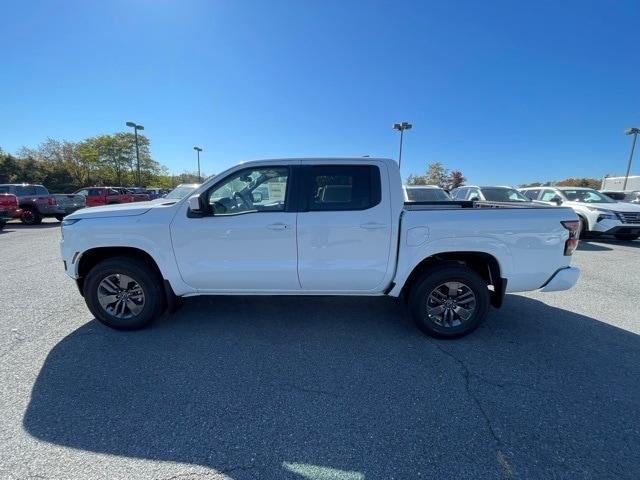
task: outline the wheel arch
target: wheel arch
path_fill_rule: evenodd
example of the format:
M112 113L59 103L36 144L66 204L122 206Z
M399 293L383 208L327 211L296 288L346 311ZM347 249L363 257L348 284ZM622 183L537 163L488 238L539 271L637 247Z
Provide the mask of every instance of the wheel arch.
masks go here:
M591 226L589 222L589 220L587 216L581 213L577 213L576 211L576 214L581 221L582 221L585 226L585 231L587 231L591 230Z
M489 288L490 294L491 304L497 308L501 306L505 295L507 280L501 276L501 270L500 265L496 257L488 253L473 251L454 251L450 252L444 252L435 254L425 258L415 266L411 272L407 277L402 287L400 295L406 298L413 285L425 274L431 269L448 264L457 265L463 265L469 268L478 274L485 282Z
M135 258L142 261L149 266L158 277L161 282L164 277L155 259L147 252L141 249L134 247L96 247L83 252L78 260L77 271L78 275L77 282L80 293L83 294L84 280L89 271L97 264L101 261L109 258L118 257L128 257Z

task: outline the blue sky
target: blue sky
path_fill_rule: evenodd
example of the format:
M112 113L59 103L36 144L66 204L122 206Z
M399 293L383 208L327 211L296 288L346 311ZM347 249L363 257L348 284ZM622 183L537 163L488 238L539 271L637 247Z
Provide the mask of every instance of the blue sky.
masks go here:
M0 48L0 147L10 152L40 143L48 137L72 140L122 130L127 119L143 124L152 142L152 156L175 172L195 169L194 144L203 147L203 171L216 173L240 160L269 157L343 155L397 156L398 136L391 128L393 122L407 120L415 126L405 137L402 175L424 171L427 162L440 161L450 168L461 169L473 184L511 184L572 176L601 176L606 173L624 173L631 140L622 133L625 127L640 126L640 4L636 1L434 1L193 1L189 0L31 1L2 3L3 42ZM632 171L640 174L640 158Z

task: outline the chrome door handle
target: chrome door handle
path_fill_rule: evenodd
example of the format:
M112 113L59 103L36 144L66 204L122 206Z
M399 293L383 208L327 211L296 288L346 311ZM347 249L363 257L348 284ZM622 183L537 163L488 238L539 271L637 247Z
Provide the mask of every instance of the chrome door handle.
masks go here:
M373 222L370 222L362 224L361 223L360 228L361 228L369 230L383 229L387 228L387 225L385 224Z
M271 230L285 230L289 228L290 226L284 223L275 223L267 225L267 228Z

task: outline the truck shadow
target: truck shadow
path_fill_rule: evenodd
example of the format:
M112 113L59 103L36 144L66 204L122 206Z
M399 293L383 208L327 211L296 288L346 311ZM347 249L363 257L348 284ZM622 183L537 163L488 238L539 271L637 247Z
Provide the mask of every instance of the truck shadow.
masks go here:
M189 299L181 311L147 330L129 333L114 332L93 321L70 334L52 349L39 373L23 421L24 428L36 438L59 445L108 454L209 467L234 479L265 478L299 479L304 478L370 479L436 477L630 478L640 470L640 336L590 318L520 296L509 296L502 310L492 312L488 322L471 336L455 341L438 341L422 336L392 299L229 297Z
M591 241L582 239L580 239L577 249L579 251L611 251L614 249L608 246L599 244L601 242L595 243L592 239Z
M600 237L602 238L592 239L587 242L594 242L589 245L594 246L597 244L599 248L611 250L613 246L618 246L634 248L640 248L640 240L631 240L633 241L625 240L619 240L614 238L604 237ZM582 239L579 244L579 246L582 242Z

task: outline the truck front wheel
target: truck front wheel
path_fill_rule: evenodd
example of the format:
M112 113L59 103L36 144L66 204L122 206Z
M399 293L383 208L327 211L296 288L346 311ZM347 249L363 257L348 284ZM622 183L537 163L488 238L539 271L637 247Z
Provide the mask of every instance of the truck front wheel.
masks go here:
M42 221L42 217L36 209L32 207L24 207L23 212L20 218L21 222L26 225L39 225Z
M145 327L161 314L164 308L164 299L161 280L157 276L153 269L143 261L132 257L114 257L100 262L92 268L86 278L84 286L84 295L87 306L93 315L102 323L112 328L122 330L133 330Z
M486 283L476 272L462 265L439 266L428 271L414 284L409 297L409 306L410 312L417 326L427 335L442 338L454 338L464 336L477 328L486 316L489 304L489 293Z

